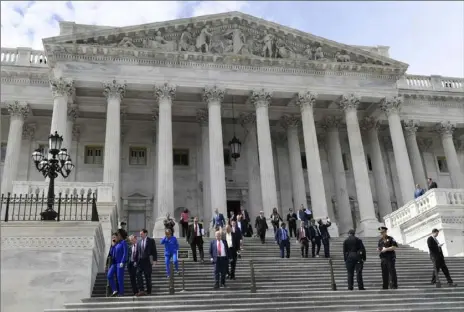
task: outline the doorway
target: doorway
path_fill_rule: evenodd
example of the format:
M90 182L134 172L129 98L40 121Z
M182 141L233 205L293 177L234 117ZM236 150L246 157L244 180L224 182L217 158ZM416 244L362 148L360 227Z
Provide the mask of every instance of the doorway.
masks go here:
M227 201L227 218L231 217L230 216L231 212L234 212L235 215L238 215L240 212L241 203L240 201L236 201L230 200L232 201Z

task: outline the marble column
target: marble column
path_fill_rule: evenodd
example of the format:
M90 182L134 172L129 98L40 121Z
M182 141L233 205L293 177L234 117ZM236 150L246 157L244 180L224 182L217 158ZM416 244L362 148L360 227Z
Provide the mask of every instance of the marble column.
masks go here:
M26 103L22 103L15 101L7 105L7 108L10 115L10 123L5 157L2 177L1 192L2 194L7 195L7 193L12 192L13 185L13 181L16 180L19 166L21 148L21 144L24 121L27 117L30 111L29 105Z
M67 138L69 141L69 136L66 134L67 130L68 102L68 96L71 96L74 91L73 81L69 79L65 79L61 77L59 79L50 79L50 87L52 92L53 98L53 109L50 134L54 134L56 130L56 132L63 137L63 143L62 145L64 148L72 142L66 141Z
M427 187L426 177L419 148L418 146L416 134L419 124L419 122L415 120L405 120L403 123L404 128L405 138L407 149L415 183L416 184L420 184L421 187L426 189Z
M174 211L173 167L173 153L172 130L172 102L175 97L176 87L167 83L155 87L155 95L158 101L158 131L157 150L158 154L157 163L157 206L156 219L153 234L154 237L164 237L164 220L167 214L173 215Z
M431 147L433 146L433 139L428 137L419 137L417 138L417 142L421 155L421 160L423 165L423 169L427 179L431 176L429 176L429 172L427 169L426 162L427 164L427 159L431 151ZM434 162L433 158L434 158L432 154L431 159L432 157L432 163Z
M380 106L381 110L386 113L388 120L393 148L395 159L395 164L397 169L401 193L402 202L398 204L400 207L405 204L414 199L415 185L404 136L401 124L400 113L403 99L395 96L396 97L388 97L383 99Z
M203 210L201 214L204 219L205 223L205 228L207 228L212 217L211 198L210 170L210 164L209 157L210 159L209 143L208 110L204 109L199 109L201 110L197 110L197 120L200 126L201 136L201 153L202 175Z
M328 213L325 189L322 170L319 148L317 139L313 109L316 102L317 94L308 91L298 93L296 104L300 106L304 141L305 145L305 152L307 164L307 171L313 214L315 219L328 217Z
M227 201L225 173L223 136L222 129L221 105L225 94L225 90L215 86L211 87L205 87L203 97L208 106L209 156L210 166L209 170L210 174L210 193L211 197L210 201L212 210L217 210L225 216L227 215Z
M299 117L292 115L284 115L281 119L281 124L286 131L290 169L292 181L293 208L295 212L298 211L301 205L307 206L306 190L301 159L301 154L298 129L300 125L301 121Z
M455 130L455 125L447 121L440 123L436 125L436 130L441 136L442 143L446 158L453 188L464 189L464 174L462 169L460 166L459 161L456 150L453 140L453 133Z
M375 187L376 191L379 213L382 222L384 216L392 212L392 208L389 189L385 169L384 161L382 157L382 153L378 136L379 121L372 117L365 117L360 123L360 127L367 137L370 149L370 153L373 170Z
M109 183L113 183L113 199L117 206L118 217L120 219L122 210L119 190L120 186L120 153L121 149L120 130L121 126L120 115L120 108L121 102L125 94L126 86L125 84L120 84L113 80L112 82L104 83L103 85L104 89L103 93L107 100L106 127L104 153L104 157L103 182Z
M36 170L34 162L32 160L31 156L32 154L35 150L38 144L35 140L35 135L37 127L38 126L34 123L30 123L28 124L24 124L23 126L22 139L24 141L28 141L29 145L27 151L23 151L20 162L24 161L23 155L24 156L26 156L26 163L27 163L25 179L24 180L28 181L30 180L30 176L31 170Z
M66 146L63 142L63 148L67 148L69 154L71 155L72 144L73 138L73 130L75 122L78 116L78 108L74 106L75 107L70 107L68 108L67 117L66 132L65 130L64 142L66 142Z
M341 125L341 117L329 116L322 121L321 126L325 129L327 137L328 159L334 183L335 193L337 204L338 219L337 220L340 233L345 234L352 228L353 222L346 179L346 174L343 163L339 129Z
M288 148L287 136L285 132L279 132L271 132L271 138L273 145L273 157L275 165L274 168L276 176L276 182L278 205L281 208L277 210L282 216L286 216L288 212L288 209L293 207L292 198L293 198L292 191L292 181Z
M72 170L71 173L70 177L67 179L70 181L78 181L79 165L79 157L78 159L79 151L79 145L80 139L81 129L79 124L73 123L73 126L71 132L72 135L71 140L72 140L71 149L70 155L74 165L75 165L75 169Z
M153 122L151 130L153 147L152 151L153 159L153 197L151 219L147 223L147 228L154 228L155 222L154 223L158 210L157 205L158 175L158 142L157 138L158 132L158 128L159 112L157 108L153 108L152 112L152 116Z
M345 112L345 116L353 171L355 182L358 205L359 205L360 219L360 223L357 229L358 234L363 236L374 237L379 235L377 230L379 223L377 219L373 202L373 199L365 154L358 120L357 111L360 101L358 97L352 94L341 96L339 104L340 108Z
M255 106L256 112L256 122L260 171L261 186L261 190L263 209L266 218L269 218L272 213L273 208L278 208L278 203L276 183L274 161L273 151L271 138L269 118L269 107L271 100L271 93L263 89L252 91L250 98L251 103Z
M245 150L245 154L247 165L248 187L248 212L251 218L258 216L259 212L263 209L261 191L260 171L258 155L258 149L256 125L256 113L242 113L240 116L240 122L246 133L246 136L244 144Z

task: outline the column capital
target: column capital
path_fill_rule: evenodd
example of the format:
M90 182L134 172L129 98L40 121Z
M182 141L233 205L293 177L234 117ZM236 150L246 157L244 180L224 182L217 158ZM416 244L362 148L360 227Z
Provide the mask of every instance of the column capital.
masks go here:
M27 124L24 124L23 126L22 139L27 140L34 140L35 136L35 133L37 126L35 123L31 123Z
M301 124L301 118L295 115L283 115L280 119L280 123L283 128L286 129L293 129L297 130L298 128Z
M241 113L239 117L239 121L243 128L247 130L249 130L256 125L256 113L252 112L250 113Z
M74 124L72 130L72 141L74 141L78 142L80 138L81 130L81 126L78 124Z
M346 112L351 111L356 111L360 103L360 98L358 95L354 94L346 94L341 96L338 102L339 108L344 111Z
M75 121L79 116L79 112L78 107L74 106L70 106L69 108L68 106L67 115L68 121L75 122Z
M205 86L202 96L204 101L208 104L214 103L217 104L221 104L224 98L225 94L225 89L219 87L215 85L211 87L209 86Z
M403 98L400 96L395 96L391 97L386 97L381 100L380 105L380 109L388 116L392 114L399 114L401 110L403 102Z
M435 131L441 135L443 137L452 137L453 134L456 127L455 128L455 124L454 124L449 121L442 121L444 122L437 123L435 127Z
M272 136L272 139L276 145L277 146L284 145L287 141L287 135L283 132L273 132L271 136Z
M153 121L157 122L159 117L159 110L157 108L153 108L152 111L152 117Z
M416 135L419 125L419 121L415 120L408 119L404 120L403 121L403 126L406 136Z
M121 101L125 95L126 88L126 84L124 83L120 84L115 80L112 81L103 83L104 90L103 92L104 96L108 99L113 98L119 99Z
M264 107L269 107L271 100L272 96L272 92L268 91L264 89L260 89L258 90L252 90L250 95L249 100L255 107L255 108Z
M300 110L303 110L307 108L313 109L314 106L316 102L318 95L317 93L309 91L302 91L304 92L300 92L297 94L295 104L298 106L300 106Z
M337 130L341 127L342 123L342 118L338 116L327 116L319 123L322 128L327 131L328 130Z
M7 104L7 109L10 115L10 116L14 116L23 118L23 119L27 118L30 112L30 106L26 103L17 101L13 101L13 102Z
M431 138L418 137L417 140L418 146L422 152L427 152L432 147L433 143L433 139Z
M206 109L198 109L196 112L196 119L198 123L202 126L208 126L208 110Z
M69 79L65 79L62 77L58 78L53 78L49 80L50 87L54 98L56 97L65 96L65 95L70 96L74 93L75 89L73 80Z
M163 83L163 84L154 86L154 95L155 97L158 101L166 99L171 101L175 99L176 92L177 88L175 85L172 85L167 82Z
M365 132L371 131L376 131L379 129L380 125L379 121L375 118L370 116L362 119L359 124L361 130Z

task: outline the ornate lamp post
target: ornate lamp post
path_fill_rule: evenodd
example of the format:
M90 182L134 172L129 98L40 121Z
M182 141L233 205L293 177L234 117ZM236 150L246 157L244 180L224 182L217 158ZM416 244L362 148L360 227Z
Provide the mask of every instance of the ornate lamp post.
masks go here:
M49 177L49 186L48 193L47 208L41 215L42 220L51 221L55 220L59 214L53 209L54 203L54 180L60 175L67 179L74 166L66 149L60 147L62 146L63 139L55 130L55 133L49 136L49 154L51 155L51 159L47 159L40 150L37 150L32 153L32 158L38 171L42 173L44 177Z
M234 112L234 101L232 98L232 104L233 124L233 129L234 135L231 141L228 142L230 148L231 154L231 156L236 162L239 157L240 157L241 149L241 144L240 140L236 137L235 132L235 121L236 123Z

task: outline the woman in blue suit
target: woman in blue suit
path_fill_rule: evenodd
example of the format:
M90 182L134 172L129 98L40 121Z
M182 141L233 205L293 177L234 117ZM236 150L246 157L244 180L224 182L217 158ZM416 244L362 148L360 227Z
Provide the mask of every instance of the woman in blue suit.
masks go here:
M176 273L179 273L178 268L178 260L177 256L178 256L179 245L176 237L172 235L172 233L170 229L166 229L165 233L165 237L161 240L161 244L165 246L165 254L164 252L165 257L166 273L168 278L170 275L170 261L172 257L174 264Z
M112 262L107 275L108 281L113 292L111 296L113 297L118 295L120 296L124 296L124 272L125 266L127 262L128 248L127 243L122 237L120 233L115 233L113 234L116 238L116 242L111 251L111 256ZM114 280L115 273L117 278L117 286Z

